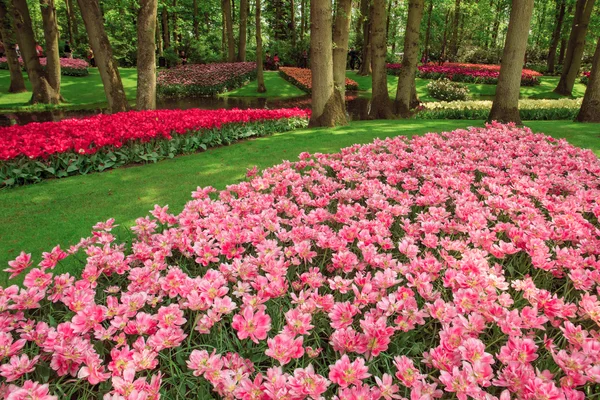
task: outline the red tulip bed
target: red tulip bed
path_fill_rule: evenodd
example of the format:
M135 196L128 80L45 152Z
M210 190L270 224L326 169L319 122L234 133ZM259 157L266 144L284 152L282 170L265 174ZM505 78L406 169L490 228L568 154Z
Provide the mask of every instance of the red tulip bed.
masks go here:
M590 71L587 71L583 73L581 79L581 83L585 84L587 87L591 73Z
M311 93L312 87L312 74L310 69L303 68L289 67L280 67L279 70L282 77L291 83L307 93ZM352 79L346 78L346 90L353 91L359 90L359 84Z
M47 178L56 178L101 171L129 164L154 162L228 143L244 138L282 132L306 126L310 111L297 109L263 110L209 110L191 109L179 110L134 111L108 115L101 114L87 119L72 119L55 122L33 123L21 126L0 127L0 187L38 182Z
M14 276L24 275L23 287L13 286L0 289L1 394L8 399L146 399L203 398L246 399L525 399L585 399L598 393L600 378L600 222L600 162L593 153L513 125L493 125L408 139L400 137L347 148L334 155L301 153L299 162L284 162L261 173L250 169L247 180L217 194L213 188L198 188L179 216L158 205L132 227L132 243L120 243L114 236L115 220L96 224L91 235L69 249L54 248L35 261L23 252L6 269ZM54 273L54 266L67 262L82 264L81 276Z
M157 80L157 91L160 96L167 97L180 97L211 96L238 88L256 78L256 63L252 62L240 62L238 63L196 64L188 64L165 70L159 72Z
M437 79L446 78L452 81L470 83L497 84L500 71L500 65L470 64L446 63L442 65L432 64L421 65L418 68L417 76L424 79ZM521 81L521 86L534 86L539 84L539 77L543 75L533 70L523 69ZM398 75L401 68L401 64L387 64L388 72L393 75Z
M88 69L89 65L87 61L82 59L60 58L61 74L67 76L85 76L89 75ZM2 57L0 60L0 69L8 69L8 63L6 57ZM41 66L45 67L48 59L44 57L39 59ZM24 69L24 65L23 61L20 57L19 62L22 68Z

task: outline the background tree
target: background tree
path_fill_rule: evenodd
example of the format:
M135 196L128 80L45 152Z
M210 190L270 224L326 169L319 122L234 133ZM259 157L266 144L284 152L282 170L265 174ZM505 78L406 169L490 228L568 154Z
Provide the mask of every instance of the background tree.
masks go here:
M359 75L366 76L371 74L371 29L372 25L371 22L372 0L361 0L361 5L360 12L362 20L362 63L359 71Z
M597 46L595 52L592 63L592 68L588 82L587 88L584 97L580 111L576 119L581 122L600 122L600 38L598 38Z
M222 0L222 5L223 19L225 24L224 26L225 40L227 48L227 60L230 62L234 62L236 57L235 52L235 46L233 26L232 10L231 5L231 0Z
M404 41L404 55L402 61L402 66L400 70L395 105L396 113L402 117L406 117L410 116L410 107L413 87L415 84L415 79L417 67L419 51L420 26L423 15L424 4L424 0L408 0L408 15L406 31Z
M0 0L0 39L4 45L10 76L10 85L8 91L10 93L20 93L26 91L24 80L21 68L15 48L15 44L17 43L15 35L15 29L13 25L11 13L9 10L13 5L6 0Z
M351 23L352 0L337 0L336 4L335 17L333 29L333 41L334 45L333 52L333 66L334 84L336 89L340 94L343 103L345 104L346 80L346 69L348 49L350 22Z
M128 109L128 104L123 87L117 64L113 56L112 49L104 28L102 13L99 6L98 0L77 0L80 8L99 72L102 80L108 104L108 109L110 113L120 112Z
M248 0L240 0L240 16L239 33L238 54L237 61L241 62L246 61L247 32L247 22L248 16L249 4Z
M393 118L393 114L387 86L387 69L386 65L387 45L386 22L387 16L385 0L374 0L373 4L372 25L372 98L369 116L375 119L386 119Z
M498 80L495 97L490 114L488 119L503 122L510 122L521 123L518 107L522 71L526 49L534 3L534 0L513 0L506 40L502 58L500 74Z
M566 0L555 0L556 5L555 26L553 31L552 38L550 46L548 53L547 63L548 73L554 73L555 69L557 51L559 43L561 39L562 28L566 11Z
M258 80L257 91L259 93L264 93L267 91L265 86L264 79L264 75L262 39L262 29L261 4L261 0L256 0L255 18L256 32L256 47L257 69L257 82Z
M311 61L312 83L312 113L309 123L309 127L330 127L347 124L344 104L339 91L335 90L333 75L332 32L332 6L330 0L313 1L310 2L311 18Z
M155 38L157 15L157 0L140 0L137 23L137 45L138 49L137 56L137 69L138 73L136 106L138 110L149 109L156 109L156 73Z
M55 5L54 4L54 0L40 0L41 11L45 42L46 64L45 72L48 82L58 97L60 97L61 71L60 60L58 37L59 37Z

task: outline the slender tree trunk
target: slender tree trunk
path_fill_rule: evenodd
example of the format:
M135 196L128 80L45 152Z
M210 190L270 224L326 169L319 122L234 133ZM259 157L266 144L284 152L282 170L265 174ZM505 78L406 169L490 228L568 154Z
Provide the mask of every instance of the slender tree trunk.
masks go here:
M199 38L199 28L198 7L198 0L193 0L193 31L194 37L197 41Z
M137 67L138 73L136 106L138 110L151 109L156 109L156 62L155 43L158 0L140 0L140 7L138 12L137 25L137 36L138 40L137 49Z
M46 44L46 57L47 61L46 68L46 75L48 82L56 94L60 95L61 74L60 59L58 39L58 31L56 11L54 3L54 0L40 0L42 22L44 29L44 36Z
M241 0L240 5L240 21L239 36L238 53L237 60L241 62L246 61L247 30L248 10L248 0Z
M335 46L333 49L333 66L334 84L335 88L339 93L343 103L345 105L346 79L346 64L348 51L349 33L351 18L352 0L337 0L336 5L334 26L333 27L333 42Z
M308 125L312 127L330 127L347 124L343 100L339 91L335 90L333 74L332 35L332 6L330 1L319 1L313 0L310 5L311 15L311 61L312 83L312 114Z
M160 27L160 22L158 18L158 9L157 11L157 17L155 22L156 26L155 33L155 37L158 54L158 55L162 57L163 56L163 52L162 33Z
M306 0L300 0L301 2L300 4L301 8L300 13L301 11L301 24L300 22L301 27L301 31L300 40L304 40L305 35L306 31Z
M369 114L370 118L377 119L389 119L394 117L388 91L386 62L387 48L386 27L385 23L386 19L386 4L385 0L374 0L372 19L373 23L372 34L372 56L373 60L372 83L372 94L371 109Z
M235 54L235 45L233 27L232 11L231 4L231 0L222 0L222 9L224 17L225 27L226 42L227 42L228 57L227 58L229 62L235 62L236 55Z
M167 7L163 5L161 16L162 25L163 45L164 49L168 49L170 46L170 34L169 30L168 13Z
M109 112L113 113L127 110L128 105L121 79L108 37L105 31L102 13L99 6L98 0L78 0L79 5L99 72L103 83L105 94L107 99Z
M12 18L10 10L12 9L12 4L4 0L0 0L0 39L4 45L10 76L10 85L8 91L10 93L19 93L27 91L25 85L21 68L15 48L16 43L15 30L12 22Z
M592 64L592 68L581 108L576 120L580 122L600 122L600 37L599 37Z
M565 16L566 8L566 0L556 0L556 10L555 25L550 45L549 50L547 61L547 67L549 73L554 73L555 69L556 57L557 49L560 41L563 22Z
M399 116L405 118L410 116L410 106L412 95L412 88L415 82L419 51L420 26L423 15L424 5L424 0L408 0L408 15L407 26L404 41L404 56L402 62L402 66L399 75L398 85L395 104L396 111Z
M173 35L173 39L172 41L174 45L175 49L176 48L178 47L179 39L178 18L177 12L175 11L177 6L177 0L173 0L172 4L173 8L173 12L171 13L173 30L172 31Z
M388 0L387 12L386 23L386 30L385 28L386 34L386 38L389 38L389 34L391 22L391 18L392 8L394 1L392 0Z
M493 29L491 43L492 47L495 48L497 47L497 43L499 32L500 22L500 18L502 10L502 6L503 0L498 0L496 4L496 12L494 18Z
M458 52L458 45L459 27L459 23L461 15L461 0L456 0L455 3L454 13L452 34L450 44L450 59L455 62Z
M431 28L432 21L433 5L433 0L429 0L428 12L428 16L426 34L424 51L425 55L424 53L426 63L429 58L429 47Z
M554 92L566 96L571 96L575 81L579 73L583 54L585 47L585 41L588 27L595 0L577 0L576 10L567 48L565 61L563 67L560 80Z
M371 30L372 26L371 21L372 4L372 0L361 0L361 14L364 18L362 30L363 38L362 59L362 63L359 71L359 75L366 76L371 73Z
M441 50L440 53L440 61L445 61L447 52L447 46L448 30L448 26L450 15L450 10L447 10L446 13L444 27L444 31Z
M265 93L267 90L265 86L264 79L263 51L262 44L262 30L261 7L261 0L256 0L255 20L256 32L256 47L257 69L257 79L258 83L257 92L260 93Z
M296 49L296 5L294 0L290 0L291 16L290 21L291 27L291 39L292 49Z
M69 36L69 40L72 46L76 45L75 44L75 37L73 27L73 23L74 17L72 8L72 4L70 0L65 0L64 5L65 3L66 21L67 25L67 29Z
M521 123L518 106L522 71L526 51L531 20L534 4L534 0L513 0L506 40L501 63L501 68L497 86L496 93L492 108L488 119L492 121Z

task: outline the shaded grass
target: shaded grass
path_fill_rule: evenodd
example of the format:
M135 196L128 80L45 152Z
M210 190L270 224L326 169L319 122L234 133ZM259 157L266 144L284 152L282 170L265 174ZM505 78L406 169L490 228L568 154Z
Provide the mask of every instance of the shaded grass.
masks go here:
M47 251L57 244L67 247L78 242L81 237L87 236L95 223L113 217L123 226L131 226L138 217L145 216L154 204L169 205L172 212L178 213L190 198L190 193L199 186L212 186L220 189L244 179L246 170L256 165L261 169L277 164L284 160L295 160L302 151L330 153L356 143L368 143L374 139L404 135L408 137L429 132L449 131L470 126L482 126L484 121L439 121L396 120L392 121L367 121L355 122L348 126L333 129L303 130L251 140L193 155L184 156L154 164L118 169L102 173L57 180L48 180L38 184L0 191L0 213L2 220L0 227L0 270L22 250L32 253L37 264L42 251ZM528 123L536 132L544 132L557 138L564 138L575 145L591 149L600 157L600 126L596 124L581 124L559 121L541 121ZM77 271L79 267L66 263L58 271ZM6 274L1 273L0 284L6 284ZM121 229L122 238L128 239L127 229Z
M265 85L267 89L267 93L257 93L257 81L252 81L247 85L224 94L221 96L236 97L249 97L272 98L289 98L303 96L307 94L297 87L293 85L281 77L277 71L265 71L264 75Z

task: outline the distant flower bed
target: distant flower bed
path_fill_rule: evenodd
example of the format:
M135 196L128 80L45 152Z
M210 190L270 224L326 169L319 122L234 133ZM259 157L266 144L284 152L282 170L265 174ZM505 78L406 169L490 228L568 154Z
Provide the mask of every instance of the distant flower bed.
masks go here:
M281 67L279 70L282 77L288 81L302 90L310 93L312 88L312 74L310 69L303 68L289 67ZM359 89L358 83L346 77L346 90L355 91Z
M439 79L444 77L456 82L493 84L497 84L500 71L500 65L472 64L446 63L440 66L436 64L427 64L419 66L417 76L424 79ZM521 82L521 86L534 86L539 84L539 77L543 75L533 70L523 69L522 73ZM401 68L401 64L387 64L388 72L393 75L398 75Z
M464 101L469 99L469 89L465 84L458 82L453 82L443 77L442 79L434 80L427 84L427 88L429 95L438 100L445 101Z
M84 119L71 119L58 122L35 123L0 128L0 185L9 186L37 182L43 179L95 172L134 163L147 163L232 142L246 137L259 136L286 131L306 125L309 111L297 109L263 110L207 110L191 109L183 110L133 111L109 115L103 114Z
M256 78L256 63L252 62L241 62L239 63L195 64L188 64L165 70L159 71L157 82L157 91L160 96L171 97L181 97L210 96L229 91L240 87L252 80Z
M581 83L585 84L587 87L591 73L590 71L587 71L582 74Z
M422 105L416 115L416 119L454 119L485 120L489 115L492 105L492 101L463 101L441 102L427 102ZM519 100L519 109L522 120L573 120L576 116L581 106L582 99L537 100Z
M89 73L88 69L89 65L87 61L82 59L60 58L61 74L67 76L87 76ZM8 62L6 57L2 57L0 60L0 69L8 69ZM45 68L47 62L47 58L40 58L39 60L41 65ZM24 65L23 60L19 57L19 63L24 70Z

